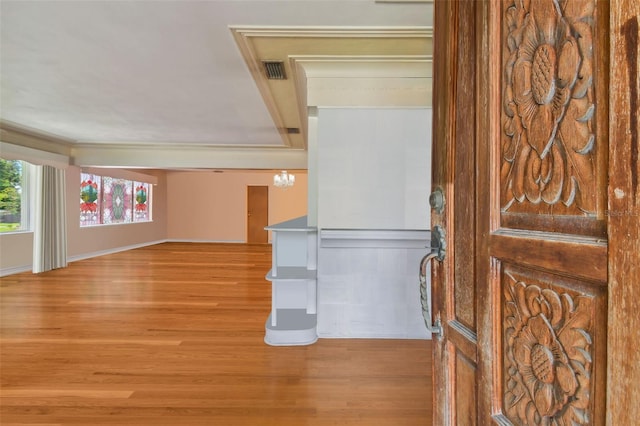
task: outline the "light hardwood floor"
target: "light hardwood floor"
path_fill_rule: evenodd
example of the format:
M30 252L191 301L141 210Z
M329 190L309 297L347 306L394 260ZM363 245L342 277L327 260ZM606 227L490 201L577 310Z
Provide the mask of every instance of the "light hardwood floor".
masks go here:
M299 347L270 347L264 343L264 324L270 308L270 283L263 279L271 264L270 245L168 243L76 262L67 268L36 275L26 273L0 278L1 333L0 338L0 424L84 425L334 425L395 426L430 425L432 363L430 342L419 340L322 339L314 345Z

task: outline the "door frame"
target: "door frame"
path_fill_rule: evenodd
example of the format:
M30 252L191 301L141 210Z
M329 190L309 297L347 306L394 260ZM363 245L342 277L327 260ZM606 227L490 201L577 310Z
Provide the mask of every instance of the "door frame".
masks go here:
M608 315L606 424L611 426L629 424L640 418L640 406L636 397L640 392L640 350L640 314L640 223L640 166L638 162L640 129L639 121L640 91L639 65L640 51L640 2L623 0L609 0L610 47L609 58L610 71L609 92L609 167L608 204L606 213L608 217Z

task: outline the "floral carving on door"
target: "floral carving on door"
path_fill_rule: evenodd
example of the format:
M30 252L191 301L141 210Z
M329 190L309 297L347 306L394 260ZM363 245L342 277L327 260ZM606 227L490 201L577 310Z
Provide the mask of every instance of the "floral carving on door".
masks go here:
M504 291L504 354L505 372L504 413L514 424L539 425L581 425L590 423L589 403L592 371L592 326L591 322L592 298L558 291L548 284L542 283L529 284L513 274L506 271Z
M504 212L532 212L532 205L546 206L538 212L546 213L559 212L552 206L562 206L563 214L596 214L596 157L594 127L595 104L593 82L593 54L594 0L511 0L505 6L503 43L504 67L502 124L501 207Z

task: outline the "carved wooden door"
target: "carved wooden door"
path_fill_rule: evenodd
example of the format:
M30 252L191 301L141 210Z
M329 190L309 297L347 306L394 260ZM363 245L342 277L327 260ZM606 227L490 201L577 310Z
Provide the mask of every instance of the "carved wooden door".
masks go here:
M608 258L608 235L622 234L620 226L632 227L628 235L636 238L625 276L637 297L638 293L638 186L633 186L633 175L637 181L637 103L634 113L610 102L609 75L618 65L609 63L611 35L609 17L623 11L633 17L625 3L588 0L527 0L479 1L435 1L434 56L434 188L441 188L445 196L445 210L432 212L432 224L446 230L447 251L443 262L433 262L434 319L441 320L443 331L434 344L435 425L566 425L603 424L617 403L607 400L607 379L610 395L630 399L611 385L613 373L607 374L607 358L636 357L630 345L610 341L607 353L607 325L612 329L623 325L609 312L608 298L623 294L608 275L622 270L622 258L612 252ZM621 198L629 194L636 197L626 205L626 222L614 222L607 203L619 188ZM608 188L609 162L630 155L631 174L616 174L620 187ZM615 132L632 141L635 133L635 154L609 152L609 135ZM631 118L628 132L609 126L610 107ZM630 79L615 84L637 98L637 54ZM612 307L635 316L631 309ZM621 332L627 336L637 336L637 331ZM611 55L625 57L624 49Z

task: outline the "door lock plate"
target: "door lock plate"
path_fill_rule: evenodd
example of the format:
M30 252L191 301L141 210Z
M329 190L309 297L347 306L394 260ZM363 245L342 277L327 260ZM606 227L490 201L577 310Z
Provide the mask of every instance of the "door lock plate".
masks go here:
M441 214L444 212L445 202L445 198L443 190L439 187L436 187L429 197L429 202L431 207L437 214Z
M444 260L446 253L446 234L444 229L441 225L436 225L431 231L431 253L435 254L435 258L440 261Z

